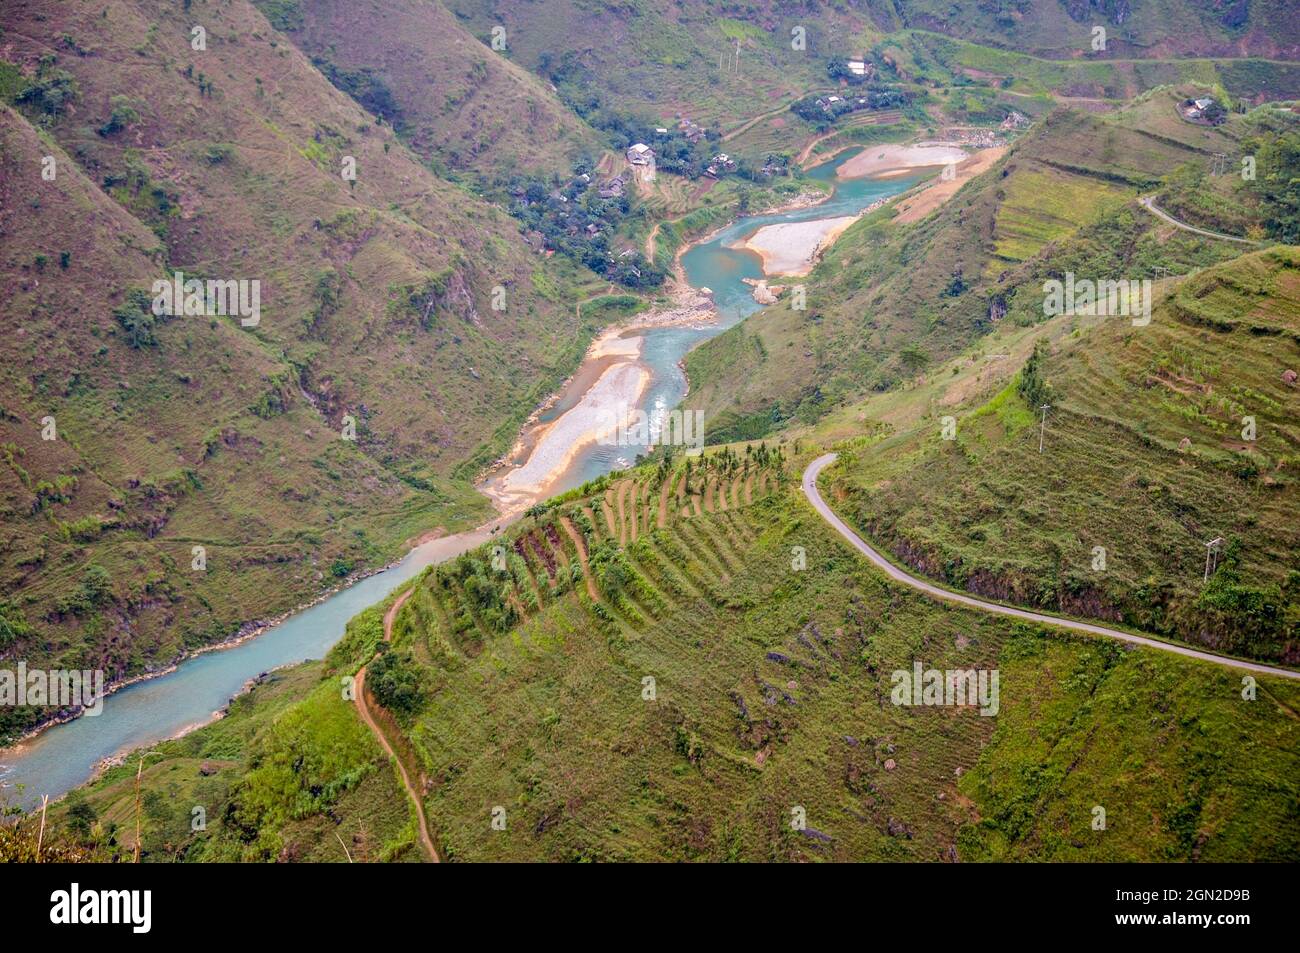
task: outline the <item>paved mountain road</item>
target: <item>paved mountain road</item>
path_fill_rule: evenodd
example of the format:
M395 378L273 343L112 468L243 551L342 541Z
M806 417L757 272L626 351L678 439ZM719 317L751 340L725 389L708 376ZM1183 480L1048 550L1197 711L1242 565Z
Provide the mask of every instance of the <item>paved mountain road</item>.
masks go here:
M914 576L895 565L861 538L831 510L819 493L816 482L821 471L837 459L837 454L829 453L814 459L803 473L802 489L812 506L832 527L873 564L892 579L936 599L960 604L975 609L1028 621L1092 634L1241 670L1300 680L1300 672L1259 663L1239 660L1103 626L990 602L970 595L951 591Z
M1139 204L1144 208L1159 218L1176 227L1189 232L1211 238L1255 246L1261 243L1246 238L1219 233L1198 228L1190 225L1175 218L1157 207L1153 203L1153 197L1139 197Z

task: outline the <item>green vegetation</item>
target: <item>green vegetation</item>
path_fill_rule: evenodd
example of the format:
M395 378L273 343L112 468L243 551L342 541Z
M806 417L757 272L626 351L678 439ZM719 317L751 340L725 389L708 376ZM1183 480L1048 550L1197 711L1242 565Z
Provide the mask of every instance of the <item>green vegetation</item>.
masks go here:
M389 560L430 528L465 529L490 515L472 480L514 443L520 422L572 371L594 332L649 305L614 288L657 289L684 243L741 213L820 189L797 166L848 145L986 131L1014 111L1036 121L991 168L927 215L890 205L862 217L807 278L807 311L782 300L694 351L685 363L715 446L700 458L664 452L538 505L484 546L423 572L383 641L385 603L360 613L326 659L262 677L213 725L131 756L53 808L41 860L408 861L421 855L405 787L348 692L361 665L373 713L411 779L442 856L452 860L1295 860L1300 687L1261 675L1255 697L1234 670L937 604L871 570L805 504L796 480L814 451L839 450L826 490L844 517L915 571L994 599L1099 619L1245 657L1300 664L1300 541L1295 489L1300 260L1294 247L1256 250L1179 231L1137 205L1143 195L1185 222L1261 241L1300 242L1300 133L1293 113L1261 101L1300 93L1300 67L1267 59L1296 41L1281 0L1227 6L900 2L823 6L802 50L789 41L806 12L775 0L594 3L394 0L366 31L341 0L232 0L220 9L223 68L215 78L191 63L189 5L72 3L15 13L0 68L0 179L32 182L33 157L55 156L59 176L3 193L8 306L23 325L0 346L0 652L33 664L97 666L114 680L160 666ZM1043 283L1066 274L1156 279L1152 323L1044 314ZM230 314L163 320L143 289L183 266L188 278L260 280L264 320L248 329ZM999 671L1000 712L890 705L892 674L914 665ZM634 140L659 153L657 182L609 189ZM31 819L0 827L0 859L37 859ZM51 714L28 706L0 714L0 736L24 732ZM1090 21L1105 13L1114 44L1104 57L1086 54ZM1218 125L1186 122L1176 104L1210 94ZM1254 59L1184 57L1197 42ZM869 81L843 66L848 55L870 60ZM483 42L504 24L505 49Z
M137 753L51 809L52 830L66 831L70 848L101 861L130 859L135 849L135 785L138 760L142 757L141 859L145 862L190 861L354 861L415 859L414 832L396 776L375 741L321 663L311 663L264 677L232 702L226 717L196 732ZM349 625L351 636L364 615Z
M54 67L58 60L57 56L48 53L41 56L33 78L22 85L13 96L13 101L44 124L64 113L66 106L78 97L79 88L74 76L64 69Z
M1161 653L1062 635L936 604L871 572L779 477L781 454L752 445L611 475L544 508L508 537L423 574L397 618L394 646L369 665L367 684L381 671L409 765L414 765L441 856L450 860L951 860L955 859L1282 860L1299 848L1289 817L1300 730L1292 714L1300 693L1292 683L1263 677L1257 701L1245 701L1235 672ZM345 831L366 830L359 794L373 775L328 673L305 701L271 714L261 685L222 721L175 743L144 774L150 787L194 768L190 750L211 751L219 736L247 738L231 756L253 766L229 791L217 821L180 852L187 860L223 856L344 859L320 813L329 807ZM930 668L998 668L1000 688L997 717L981 717L975 709L891 705L894 670L910 671L915 660ZM330 656L328 672L348 671L375 652L387 603L362 613ZM84 800L101 818L113 800L113 776L87 789ZM1091 828L1097 803L1107 810L1107 831ZM86 827L70 808L62 817L72 832ZM518 608L513 622L492 614L504 604ZM1223 750L1251 750L1249 758L1222 759ZM310 665L288 678L322 678ZM409 803L390 791L385 807ZM488 823L502 808L504 831Z
M106 18L88 2L16 13L5 56L30 67L0 76L15 105L0 105L0 178L36 184L3 195L8 232L1 267L12 280L7 306L23 316L23 330L0 347L4 455L0 459L0 579L28 628L11 627L10 656L54 667L102 666L110 682L166 665L189 650L234 636L246 623L309 601L347 576L388 563L430 527L465 528L485 518L489 507L471 486L482 466L508 449L520 423L576 364L605 309L576 314L572 301L590 295L595 276L578 264L538 256L503 210L434 174L389 127L339 91L245 0L222 13L224 71L210 80L192 67L188 15L180 5L130 5ZM256 280L261 286L261 323L244 328L236 315L156 317L147 293L153 280L177 272L199 280ZM386 288L419 287L436 275L443 289L429 314L389 308ZM91 604L81 598L84 569L95 563L112 578L112 596ZM57 57L47 49L78 20L95 23L94 51L84 55L60 39ZM21 732L52 713L25 709L7 712L3 733ZM338 81L388 75L337 54ZM345 414L357 418L357 442L339 440ZM340 177L344 155L357 159L357 182ZM207 570L190 569L195 545L207 548ZM507 311L492 310L495 287L507 288ZM45 155L55 159L56 177L40 178ZM46 417L56 420L57 440L42 439ZM427 105L440 99L409 86ZM364 101L379 86L353 89Z
M1300 255L1290 248L1251 255L1184 279L1154 312L1149 326L1134 328L1128 318L1097 318L1050 346L1041 339L1019 374L1018 388L957 416L955 440L943 440L933 416L894 434L844 465L845 513L914 569L987 596L1088 617L1109 619L1234 654L1293 664L1300 656L1300 576L1294 420L1300 410L1294 384L1284 379L1296 356ZM1217 536L1226 541L1215 573L1203 584L1207 542ZM1038 448L1039 424L1040 406L1049 403L1043 453Z
M1070 271L1078 275L1152 277L1160 273L1179 274L1233 257L1242 249L1170 230L1134 203L1137 196L1168 182L1170 192L1179 186L1169 171L1189 162L1208 163L1226 134L1238 132L1237 120L1214 132L1179 120L1169 105L1169 130L1149 131L1143 110L1101 118L1059 109L1036 124L991 170L969 182L953 200L920 221L899 223L891 206L866 216L837 240L807 281L807 310L797 311L784 299L691 352L686 363L693 393L722 437L749 435L753 430L732 431L735 421L790 420L810 423L856 400L866 389L884 391L918 377L903 353L910 346L943 363L1005 321L1031 325L1043 321L1043 282ZM972 235L991 236L993 241L972 241Z

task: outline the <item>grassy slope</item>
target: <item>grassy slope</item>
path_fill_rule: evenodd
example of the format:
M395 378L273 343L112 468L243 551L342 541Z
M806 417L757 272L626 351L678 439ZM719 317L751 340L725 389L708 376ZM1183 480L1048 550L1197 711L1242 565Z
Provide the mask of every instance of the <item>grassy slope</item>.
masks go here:
M26 332L7 337L5 434L27 475L6 466L5 588L36 631L5 651L104 665L111 675L167 664L182 647L230 635L242 622L285 609L329 585L331 567L375 565L397 556L405 540L438 525L466 525L486 510L466 480L511 440L519 422L580 357L586 334L565 297L574 277L530 253L510 218L428 173L398 141L328 82L243 0L186 14L162 3L65 4L52 14L37 4L16 4L6 23L6 52L25 70L51 51L80 87L72 106L48 128L54 143L38 148L21 118L5 115L7 176L5 264L16 280L7 310L25 316ZM196 275L260 279L263 320L250 332L229 319L179 318L160 325L157 345L131 350L110 313L132 288L146 288L170 266ZM58 601L76 593L91 561L109 569L112 594L79 615L58 612ZM61 476L80 479L70 501L33 512L38 485ZM115 96L124 96L136 116L121 130L100 135ZM67 445L40 442L37 422L54 414ZM41 181L36 157L53 152L63 160L55 183ZM207 25L207 51L191 51L187 34L193 16ZM208 575L189 571L191 545L208 546ZM356 156L359 175L353 188L338 175L343 155ZM358 442L338 439L345 413L358 418ZM492 311L488 300L495 285L507 288L507 310ZM58 524L98 515L103 532L92 521L69 535ZM72 252L68 269L59 268L59 252Z
M1079 273L1152 275L1157 265L1179 273L1236 252L1180 234L1168 239L1130 200L1173 167L1209 157L1199 147L1064 109L1041 123L992 169L971 182L935 214L913 225L894 226L889 207L866 216L835 243L807 282L807 311L796 312L783 300L694 351L686 360L695 398L709 411L711 430L726 435L792 416L813 419L867 387L883 388L911 377L928 363L946 359L995 325L994 305L1005 304L1014 320L1032 321L1041 301L1042 274L1068 266ZM965 289L953 295L953 275L960 269ZM1029 294L1017 305L1017 288L1032 288L1038 299ZM909 359L899 353L906 344L913 350Z
M138 757L145 758L142 779L142 860L258 861L262 860L335 861L409 860L418 859L414 824L393 768L348 701L342 699L336 679L322 680L322 663L310 663L262 678L249 692L233 700L225 717L197 732L146 749L61 803L52 816L65 824L72 806L84 801L95 811L97 827L84 840L103 859L130 857L135 845L135 783ZM216 838L191 829L195 806L202 808L207 830L223 834Z
M576 155L601 151L596 134L555 98L546 84L468 33L438 0L403 0L397 3L383 3L365 11L365 29L358 29L356 5L338 2L298 3L302 27L285 32L306 51L344 69L370 68L387 82L400 109L399 127L417 153L457 170L467 169L500 177L516 170L537 173L552 169L567 173Z
M400 719L426 774L428 814L445 857L455 860L938 860L1020 858L1067 860L1293 859L1300 849L1290 817L1300 733L1297 687L1264 678L1259 701L1245 702L1232 672L1148 651L1047 633L931 603L868 572L788 485L721 512L678 519L620 548L612 540L631 529L626 480L657 494L658 476L647 468L601 484L590 498L570 498L539 523L521 527L511 541L504 595L471 597L472 580L492 578L488 548L423 577L397 624L396 649L423 686L423 704ZM1000 713L984 719L971 710L892 706L890 673L916 660L933 667L996 667L1001 674ZM250 804L262 806L270 843L290 836L266 784L266 766L311 757L317 738L249 725L264 764L233 792L221 816L246 816ZM335 670L352 668L374 650L378 606L365 614L331 657ZM557 513L567 515L584 537L599 602L588 596L585 577L562 573L578 552L556 528ZM196 840L195 856L225 856L240 831L224 820ZM295 829L297 856L327 856L328 826ZM516 623L494 625L495 609L510 599L522 608ZM303 708L310 710L336 689L329 677ZM289 795L306 785L305 770L281 779ZM1094 805L1107 808L1107 831L1091 830ZM602 511L607 498L622 517L611 534ZM805 548L806 569L791 567L794 546ZM806 811L807 830L790 826L795 807ZM505 831L490 826L495 807L505 808ZM87 796L99 804L111 783L101 781ZM646 676L655 678L655 699L643 698ZM1250 750L1249 758L1222 758L1224 750ZM342 772L312 776L325 786Z
M615 5L574 0L549 0L543 3L498 3L491 0L448 0L447 5L476 36L486 39L493 25L506 26L510 56L525 67L547 73L568 66L565 76L617 109L672 119L681 112L703 125L718 122L725 130L766 111L778 109L809 90L830 87L824 67L828 58L866 48L856 41L870 26L860 11L817 6L817 13L772 2L757 3L740 12L732 6L698 0L669 4L638 2ZM740 42L740 72L719 70L720 53L733 57ZM791 27L806 26L806 50L791 50ZM803 124L787 114L785 120L802 131Z
M904 31L885 37L874 50L907 79L925 85L963 84L973 91L1001 90L1003 82L1011 81L999 95L1022 99L1041 94L1113 105L1160 85L1195 83L1220 90L1220 95L1252 102L1291 98L1300 93L1300 66L1293 62L1253 58L1179 56L1126 59L1077 54L1061 59L1047 59L1025 54L1020 47L1004 50L970 41L967 37L954 38L921 31Z
M1045 454L1039 454L1035 410L1010 386L991 400L942 410L957 417L957 440L942 441L934 417L890 435L846 464L845 480L854 497L845 510L910 565L964 588L1007 600L1124 622L1229 652L1292 663L1300 661L1297 491L1294 474L1300 437L1294 426L1300 397L1280 376L1300 360L1300 257L1293 248L1252 255L1183 280L1145 328L1134 328L1119 317L1059 340L1043 371L1053 391ZM1203 587L1204 541L1217 535L1240 542L1240 588ZM1245 442L1239 433L1244 415L1256 417L1257 440ZM1107 549L1105 571L1092 569L1094 546Z

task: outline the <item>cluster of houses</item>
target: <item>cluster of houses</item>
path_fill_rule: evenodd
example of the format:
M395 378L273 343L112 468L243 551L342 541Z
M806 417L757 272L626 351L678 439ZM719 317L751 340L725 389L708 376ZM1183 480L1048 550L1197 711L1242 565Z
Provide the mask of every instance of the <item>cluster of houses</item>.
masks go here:
M979 149L991 148L1005 144L1004 140L992 129L981 129L962 128L958 129L944 129L940 138L944 141Z
M868 97L855 96L842 97L834 94L820 97L815 100L815 105L819 107L828 117L832 118L847 112L870 108Z
M655 154L653 149L644 143L637 143L628 148L626 158L630 165L647 170L652 179L655 166ZM737 162L725 153L718 153L709 160L709 164L704 171L705 175L716 178L725 173L735 171L738 166ZM667 129L660 129L656 132L666 133ZM600 197L606 197L602 189ZM622 194L621 186L618 195Z
M725 153L719 153L712 158L709 165L705 169L704 174L713 178L717 178L722 173L735 171L738 164Z

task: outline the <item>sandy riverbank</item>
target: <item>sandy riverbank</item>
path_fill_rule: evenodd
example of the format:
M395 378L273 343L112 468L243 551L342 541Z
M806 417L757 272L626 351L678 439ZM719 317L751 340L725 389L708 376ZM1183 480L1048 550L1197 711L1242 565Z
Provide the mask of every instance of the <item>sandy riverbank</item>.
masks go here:
M761 227L752 236L734 246L753 252L761 258L764 274L768 276L804 276L811 272L821 252L835 241L859 216L853 215L799 222L774 224Z
M575 406L544 427L536 439L526 462L483 489L506 513L524 508L549 495L548 490L569 468L580 451L612 433L616 422L608 407L635 407L650 383L650 372L639 362L639 347L636 354L608 368L586 392Z
M867 177L886 178L905 175L917 169L959 163L966 159L967 153L955 145L947 143L923 142L909 145L889 144L864 148L861 152L842 163L836 171L837 178L844 179Z
M867 148L841 164L835 174L840 178L870 177L880 179L909 174L919 169L952 164L955 174L949 179L939 179L905 195L899 202L900 213L895 220L903 224L919 220L944 203L970 179L992 166L1006 152L1006 146L981 150L972 155L952 143L925 142L911 145L891 144ZM810 273L825 250L851 225L864 215L897 198L892 196L874 203L857 215L765 226L735 246L755 253L761 259L764 276L802 277Z
M899 224L906 224L920 220L942 205L958 191L971 179L987 170L1006 153L1008 146L1000 146L980 150L957 163L954 176L950 179L940 179L931 182L925 187L900 199L896 207L898 212L893 221Z
M672 282L669 302L622 324L604 330L592 343L577 370L551 398L528 419L514 447L478 486L503 514L516 513L555 494L581 452L607 435L612 419L610 408L636 408L653 379L641 356L644 339L637 331L673 325L706 325L718 319L710 296L685 284L684 280Z

